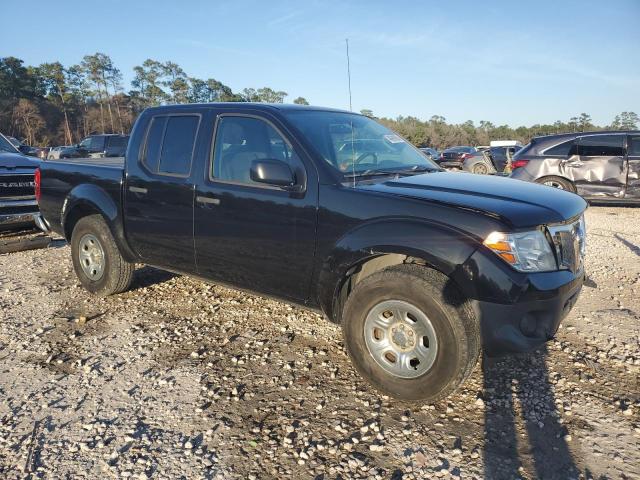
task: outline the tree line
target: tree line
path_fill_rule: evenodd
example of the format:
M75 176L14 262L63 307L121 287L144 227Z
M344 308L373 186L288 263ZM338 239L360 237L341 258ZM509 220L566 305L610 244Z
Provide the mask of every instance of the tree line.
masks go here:
M378 118L380 122L393 129L417 146L427 146L440 149L456 145L466 145L470 146L489 145L491 140L516 140L526 144L535 136L563 133L605 130L632 130L637 128L640 119L635 112L623 112L616 116L610 125L602 126L594 125L590 115L583 113L564 122L559 120L551 124L536 124L529 127L522 126L514 128L507 125L495 125L491 122L482 120L477 124L470 120L460 124L449 124L443 116L432 116L429 120L424 121L412 116L405 117L401 116L394 119L384 118ZM363 115L374 116L370 110L362 110Z
M59 62L45 63L35 66L25 65L21 59L14 57L0 58L0 132L24 139L26 143L37 146L70 145L93 133L128 133L139 113L146 107L174 103L217 102L258 102L283 103L288 96L286 92L269 88L248 88L235 92L228 86L214 78L202 79L190 76L175 62L148 59L133 68L133 78L128 89L124 87L122 74L108 55L99 52L85 56L77 65L65 66ZM442 148L452 145L483 145L494 139L512 139L526 143L532 136L556 133L603 129L635 129L640 119L634 112L623 112L616 116L611 125L600 127L593 125L591 117L585 112L567 122L558 121L551 125L537 125L513 128L506 125L497 126L487 121L482 121L477 125L470 120L461 124L449 124L443 116L434 116L424 122L416 117L378 118L380 122L396 130L416 145ZM296 97L292 103L309 104L304 97ZM371 109L360 112L375 118Z

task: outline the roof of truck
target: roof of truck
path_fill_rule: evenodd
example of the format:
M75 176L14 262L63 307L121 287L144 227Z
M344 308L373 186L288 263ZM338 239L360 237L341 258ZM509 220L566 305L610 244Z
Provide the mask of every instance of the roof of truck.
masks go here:
M158 110L176 110L189 109L194 107L220 107L231 108L239 110L258 110L271 111L275 110L284 111L323 111L360 114L341 109L305 105L277 103L240 102L213 102L211 103L200 103L180 104L166 105L154 107L149 107L147 110L153 111Z

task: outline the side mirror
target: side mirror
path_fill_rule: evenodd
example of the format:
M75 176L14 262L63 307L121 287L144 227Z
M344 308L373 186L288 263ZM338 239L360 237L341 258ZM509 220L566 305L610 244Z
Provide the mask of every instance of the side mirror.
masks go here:
M253 160L250 171L250 179L255 182L284 187L293 187L295 183L294 175L289 165L281 161L273 159L265 159L261 160Z

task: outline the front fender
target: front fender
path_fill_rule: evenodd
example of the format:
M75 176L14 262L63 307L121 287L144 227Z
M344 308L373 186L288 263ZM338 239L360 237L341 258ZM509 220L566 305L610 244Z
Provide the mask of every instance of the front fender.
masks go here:
M463 232L442 224L412 219L395 218L397 219L381 219L358 226L340 238L323 262L318 276L317 291L318 302L323 312L331 319L337 318L334 308L335 301L345 280L354 268L370 259L387 254L400 254L415 259L449 276L467 260L478 247L477 240Z
M63 227L65 238L70 242L73 226L82 216L90 214L100 214L106 222L123 257L128 261L132 262L136 261L136 256L129 248L124 235L123 224L119 207L111 196L102 188L93 184L80 184L72 189L63 203L61 215L61 223Z

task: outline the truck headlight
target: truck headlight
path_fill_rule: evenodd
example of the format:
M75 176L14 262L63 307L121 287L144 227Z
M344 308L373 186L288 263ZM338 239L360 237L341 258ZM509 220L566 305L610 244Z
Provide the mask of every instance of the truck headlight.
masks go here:
M483 243L487 247L518 271L525 272L537 272L554 271L558 269L556 259L551 246L542 230L533 230L533 231L513 233L492 232Z

